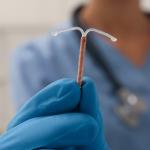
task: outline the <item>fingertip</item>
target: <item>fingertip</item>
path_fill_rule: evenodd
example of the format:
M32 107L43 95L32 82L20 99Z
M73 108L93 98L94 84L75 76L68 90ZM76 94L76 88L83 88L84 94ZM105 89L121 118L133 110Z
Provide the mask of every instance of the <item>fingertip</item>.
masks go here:
M95 84L93 80L92 79L88 77L84 77L83 80L83 87L90 87L95 88Z
M90 78L88 77L84 77L83 81L82 92L82 97L89 99L92 98L92 99L96 97L97 99L97 94L95 85L94 81Z
M61 95L60 96L66 93L67 92L71 91L72 93L75 97L80 95L80 87L74 79L67 78L59 80L57 84L60 84L61 88L62 86L62 91L60 91Z
M68 78L64 78L53 82L46 87L51 90L52 87L62 88L66 90L62 91L62 95L63 93L63 92L67 91L72 90L77 94L78 93L80 93L80 88L76 81L74 79Z
M40 103L46 100L52 97L59 98L67 96L67 95L71 97L69 98L79 99L80 93L80 88L78 84L77 84L75 80L68 78L63 78L65 79L61 79L53 82L47 86L35 95L32 99L32 100L35 99L40 99Z
M67 78L66 79L62 79L57 82L57 83L59 86L60 84L59 89L57 93L57 98L60 99L65 98L65 102L67 103L71 103L72 105L77 106L78 102L79 104L80 96L80 87L75 80Z

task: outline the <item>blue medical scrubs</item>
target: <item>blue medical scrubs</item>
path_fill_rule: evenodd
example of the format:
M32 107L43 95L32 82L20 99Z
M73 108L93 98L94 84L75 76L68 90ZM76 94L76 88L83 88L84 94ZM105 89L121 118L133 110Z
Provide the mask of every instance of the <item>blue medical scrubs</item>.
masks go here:
M100 106L103 116L105 128L106 138L111 149L114 150L146 150L150 149L150 67L150 58L148 55L146 62L140 69L135 66L114 47L109 43L105 41L100 37L99 38L96 34L92 34L93 43L96 44L99 50L103 55L107 62L111 67L114 74L120 83L127 88L142 98L146 105L147 109L144 113L140 120L140 122L137 127L133 128L125 125L124 123L120 121L114 110L116 109L119 98L112 92L113 86L111 82L106 76L105 72L97 66L95 64L88 53L86 53L85 70L85 75L92 78L96 85L99 98L100 102ZM13 92L14 102L18 110L23 104L23 103L41 89L50 83L61 78L72 78L76 79L77 70L77 66L79 47L79 43L76 36L75 32L69 32L60 35L57 37L52 37L49 33L26 44L19 47L14 55L12 65L12 88ZM63 28L69 28L73 26L71 21L60 27Z

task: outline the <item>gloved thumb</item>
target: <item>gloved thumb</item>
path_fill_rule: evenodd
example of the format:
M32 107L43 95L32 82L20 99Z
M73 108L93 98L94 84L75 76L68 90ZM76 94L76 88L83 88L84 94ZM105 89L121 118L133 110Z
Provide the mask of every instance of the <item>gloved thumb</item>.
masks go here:
M32 118L38 117L55 115L63 113L72 112L77 106L79 102L80 98L80 88L76 81L71 79L63 79L56 81L49 85L39 92L25 103L25 104L16 115L9 124L8 129L12 128L23 122Z
M95 141L91 144L87 146L77 148L79 149L77 150L106 150L108 149L107 146L104 136L103 124L102 117L100 111L100 107L96 90L95 86L92 80L88 78L84 78L83 85L81 91L81 98L79 108L79 112L82 113L87 114L93 117L97 122L99 126L99 131L98 136L97 136Z

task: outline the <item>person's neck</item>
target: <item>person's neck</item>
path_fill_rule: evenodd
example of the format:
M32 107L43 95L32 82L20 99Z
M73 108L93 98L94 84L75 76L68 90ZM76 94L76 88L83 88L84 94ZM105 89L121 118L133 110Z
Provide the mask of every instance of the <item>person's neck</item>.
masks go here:
M125 56L126 56L137 65L143 64L145 60L145 58L149 44L150 39L149 28L149 21L140 10L139 5L137 0L128 0L124 1L118 0L111 0L99 0L99 3L93 0L91 4L87 5L87 7L85 7L81 13L81 19L88 27L92 27L103 30L117 37L118 38L118 42L116 45Z

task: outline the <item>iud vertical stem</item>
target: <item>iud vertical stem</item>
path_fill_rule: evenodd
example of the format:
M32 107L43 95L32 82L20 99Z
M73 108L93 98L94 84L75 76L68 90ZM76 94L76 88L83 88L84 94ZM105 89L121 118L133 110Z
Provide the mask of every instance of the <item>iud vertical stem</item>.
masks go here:
M82 36L80 42L80 49L79 54L78 67L77 78L77 82L81 87L82 81L82 80L84 72L84 64L85 56L86 42L86 36Z

